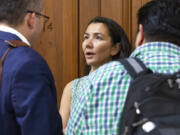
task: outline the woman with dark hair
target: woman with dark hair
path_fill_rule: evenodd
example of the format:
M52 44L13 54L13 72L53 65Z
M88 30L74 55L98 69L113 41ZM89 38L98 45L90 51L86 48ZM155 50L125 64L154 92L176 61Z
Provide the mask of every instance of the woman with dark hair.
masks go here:
M124 58L129 56L131 52L131 46L127 37L124 31L121 27L121 26L111 19L103 17L95 17L95 18L91 20L88 24L88 25L84 34L84 39L82 45L82 47L86 61L87 65L89 65L91 68L90 74L92 72L104 64L116 59ZM88 95L86 95L86 84L88 80L88 76L84 76L84 77L76 79L67 84L64 90L61 101L60 112L61 115L63 120L63 128L65 133L65 128L66 130L66 134L70 134L74 133L78 134L81 133L82 128L83 124L81 120L76 122L72 119L75 118L76 119L78 114L79 119L84 119L80 117L86 102L85 98L88 98ZM66 129L67 124L68 121L68 129L67 129ZM74 131L71 130L74 128ZM69 118L70 115L70 120Z

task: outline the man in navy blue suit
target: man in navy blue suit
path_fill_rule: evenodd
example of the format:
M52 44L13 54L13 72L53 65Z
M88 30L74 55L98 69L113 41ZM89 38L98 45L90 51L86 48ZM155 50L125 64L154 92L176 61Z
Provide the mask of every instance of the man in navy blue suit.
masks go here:
M15 45L13 41L20 44L26 44L27 46L23 47L19 47L13 48L9 51L4 61L2 73L2 76L0 92L0 135L62 135L62 129L61 118L58 112L57 105L56 90L53 77L49 68L47 64L43 58L34 50L31 47L35 42L43 27L43 23L48 17L43 14L43 0L1 0L0 5L0 59L6 51L11 45Z

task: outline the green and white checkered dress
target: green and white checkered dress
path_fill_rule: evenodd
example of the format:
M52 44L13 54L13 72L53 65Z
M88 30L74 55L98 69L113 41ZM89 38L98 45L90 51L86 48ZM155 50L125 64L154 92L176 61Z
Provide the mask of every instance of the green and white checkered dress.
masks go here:
M73 89L71 111L70 118L66 130L66 135L118 135L120 126L121 113L123 108L128 90L131 83L131 79L129 75L122 65L118 61L114 61L106 64L102 66L95 71L91 73L87 76L75 81L73 85ZM152 70L157 73L164 73L171 74L175 72L180 71L180 47L176 46L176 45L165 42L152 42L143 45L135 50L130 57L136 57L140 59L144 62L146 66Z

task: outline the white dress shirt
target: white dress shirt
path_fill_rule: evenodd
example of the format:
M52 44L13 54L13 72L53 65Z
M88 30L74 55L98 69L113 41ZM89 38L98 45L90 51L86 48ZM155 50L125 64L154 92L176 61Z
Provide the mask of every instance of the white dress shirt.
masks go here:
M8 26L2 25L0 25L0 31L8 32L16 35L25 43L30 46L31 46L29 42L26 38L25 36L24 36L19 32L13 28Z

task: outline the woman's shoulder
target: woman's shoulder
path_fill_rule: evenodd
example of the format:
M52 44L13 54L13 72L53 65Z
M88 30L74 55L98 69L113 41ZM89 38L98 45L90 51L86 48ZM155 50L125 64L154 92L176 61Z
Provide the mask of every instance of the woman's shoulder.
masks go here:
M68 82L65 87L69 87L67 88L72 87L73 82L75 80L73 80L69 82Z
M78 78L74 79L72 83L73 86L79 85L81 83L85 82L87 80L88 76L89 75Z
M80 88L81 90L82 85L84 85L85 84L87 80L87 76L82 76L84 77L74 79L72 82L71 87L72 85L72 91L77 92Z
M78 82L79 82L83 79L81 78L77 78L69 82L65 85L64 89L72 89L73 87L74 86L78 84Z

